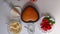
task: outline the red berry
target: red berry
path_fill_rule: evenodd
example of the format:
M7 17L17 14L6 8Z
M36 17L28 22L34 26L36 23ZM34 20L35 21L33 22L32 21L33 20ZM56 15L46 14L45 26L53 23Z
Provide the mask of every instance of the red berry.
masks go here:
M45 25L44 24L43 21L40 25L41 26Z
M45 31L47 31L47 28L43 27L42 29Z
M46 31L50 30L52 28L51 24L50 24L48 19L43 19L41 24L40 25L43 30Z
M37 0L30 0L31 2L35 2Z
M42 22L48 23L49 21L47 19L43 19Z
M51 25L48 23L41 23L41 28L45 31L50 30L51 29Z

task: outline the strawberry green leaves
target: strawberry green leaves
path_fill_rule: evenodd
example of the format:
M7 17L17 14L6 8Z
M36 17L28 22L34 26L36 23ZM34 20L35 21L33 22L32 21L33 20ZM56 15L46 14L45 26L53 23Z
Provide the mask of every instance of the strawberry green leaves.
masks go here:
M55 24L55 21L51 20L48 21L52 24Z
M54 19L50 19L53 17L49 16L45 16L44 19L46 19L50 22L48 23L54 24L55 24L55 23Z

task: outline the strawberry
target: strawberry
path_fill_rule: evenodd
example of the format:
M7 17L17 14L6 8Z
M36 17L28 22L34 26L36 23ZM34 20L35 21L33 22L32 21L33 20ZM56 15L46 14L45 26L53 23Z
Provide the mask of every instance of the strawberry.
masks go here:
M45 31L46 31L51 29L51 25L50 25L48 20L47 19L43 19L41 24L40 24L42 29Z

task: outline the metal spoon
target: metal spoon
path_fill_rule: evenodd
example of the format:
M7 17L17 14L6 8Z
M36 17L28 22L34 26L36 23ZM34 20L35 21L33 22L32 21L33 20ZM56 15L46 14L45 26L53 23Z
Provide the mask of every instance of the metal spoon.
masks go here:
M35 28L35 27L33 23L28 23L27 26L23 26L26 28L27 28L29 34L34 34Z
M23 26L26 28L32 32L34 31L32 30L26 26Z

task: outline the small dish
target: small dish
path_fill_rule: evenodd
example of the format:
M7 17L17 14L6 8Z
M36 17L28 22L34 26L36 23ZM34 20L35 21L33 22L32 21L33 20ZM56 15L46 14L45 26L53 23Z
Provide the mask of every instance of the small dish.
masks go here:
M7 27L9 34L19 34L21 32L22 28L22 27L21 23L15 20L11 20L8 24Z
M27 3L26 3L23 7L21 15L22 22L23 21L26 23L33 23L37 21L38 21L39 17L40 17L38 11L37 7L35 6L36 5L30 2L29 2Z
M48 14L44 14L41 18L41 23L39 24L39 28L41 31L46 33L47 32L53 31L52 30L55 23L55 18L54 18Z

